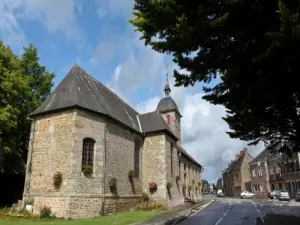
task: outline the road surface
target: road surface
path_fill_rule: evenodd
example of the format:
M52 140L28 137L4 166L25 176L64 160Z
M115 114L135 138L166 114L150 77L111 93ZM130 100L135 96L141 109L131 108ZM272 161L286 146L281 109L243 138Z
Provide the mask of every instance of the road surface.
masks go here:
M285 224L292 225L300 225L300 203L292 202L280 202L277 200L246 199L231 198L213 198L212 203L205 207L196 209L189 214L187 218L177 225L281 225Z

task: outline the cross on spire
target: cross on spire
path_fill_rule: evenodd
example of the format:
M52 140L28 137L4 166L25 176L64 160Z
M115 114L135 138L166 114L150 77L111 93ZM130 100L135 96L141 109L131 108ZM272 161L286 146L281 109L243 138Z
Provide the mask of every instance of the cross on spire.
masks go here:
M169 95L171 91L169 84L168 77L167 64L166 66L166 72L167 70L166 77L166 81L164 89L165 95L166 97L169 96Z

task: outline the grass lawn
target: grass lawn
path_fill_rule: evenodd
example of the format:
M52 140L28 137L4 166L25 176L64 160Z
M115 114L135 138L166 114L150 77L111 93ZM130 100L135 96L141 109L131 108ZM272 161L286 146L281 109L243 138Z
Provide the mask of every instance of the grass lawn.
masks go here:
M34 220L28 219L23 219L11 218L7 217L3 219L0 219L0 225L128 225L134 223L147 221L152 217L160 214L165 211L146 211L144 212L128 212L106 216L97 217L95 218L72 220L44 220L38 219Z

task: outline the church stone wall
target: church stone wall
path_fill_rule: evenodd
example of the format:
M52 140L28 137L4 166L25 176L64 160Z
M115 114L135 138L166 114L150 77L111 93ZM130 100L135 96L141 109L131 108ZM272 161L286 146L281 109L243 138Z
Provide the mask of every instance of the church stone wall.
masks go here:
M176 181L176 176L180 177L179 158L178 151L176 147L176 143L174 139L168 136L166 136L166 145L165 143L166 148L165 149L166 153L167 177L167 182L171 183L172 187L171 188L167 190L167 195L168 205L171 206L176 206L184 203L184 197L182 189L182 185L180 180ZM173 152L171 155L171 143L173 146ZM172 168L173 166L173 172L171 172L171 166ZM171 161L172 163L172 167L171 165Z
M181 158L180 156L181 162L181 168L182 174L180 182L182 187L183 184L187 185L186 186L185 197L190 198L195 201L198 201L202 199L201 186L202 188L201 177L201 171L198 165L197 165L189 159L182 154ZM192 190L189 191L187 187L192 186ZM200 186L199 184L200 181Z
M106 149L105 191L105 204L106 212L116 212L128 210L138 202L141 198L142 189L141 185L142 175L142 151L143 141L141 137L132 131L111 120L107 120ZM113 178L117 178L117 191L111 191L109 187L109 181ZM139 174L132 179L129 179L129 170L136 170L135 172ZM138 152L139 156L137 159L135 154L135 148L139 148ZM137 164L138 159L139 167L135 167L135 160Z
M35 130L32 155L32 162L29 193L24 193L24 198L30 197L34 199L34 213L39 213L40 208L44 206L50 206L52 210L57 216L66 217L84 217L97 216L101 212L102 204L103 164L104 136L105 124L104 118L79 110L71 110L39 117L35 120ZM94 159L94 171L91 178L85 177L81 171L82 149L83 140L86 136L95 140ZM61 172L63 176L63 181L60 189L56 190L53 185L52 177L55 172Z
M173 111L164 113L161 114L166 123L167 123L167 115L171 116L170 117L171 123L170 128L176 136L177 137L179 138L178 143L180 143L181 137L181 129L180 118L178 114L176 112Z
M148 193L150 198L157 201L160 201L166 204L167 196L167 191L166 187L167 183L167 176L166 153L166 137L164 133L153 133L155 134L148 133L144 141L143 154L143 182L142 186L143 188L143 192ZM154 181L157 185L157 191L153 194L149 193L149 183Z

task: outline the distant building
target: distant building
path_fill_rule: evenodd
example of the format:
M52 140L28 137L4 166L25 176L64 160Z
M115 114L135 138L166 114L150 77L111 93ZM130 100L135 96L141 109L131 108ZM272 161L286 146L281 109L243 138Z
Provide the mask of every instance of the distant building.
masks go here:
M251 177L250 173L249 162L253 160L252 156L250 156L246 148L242 151L240 151L240 154L237 154L235 160L233 160L228 164L228 168L226 168L223 172L222 176L223 182L223 190L225 195L228 196L239 196L242 191L251 190Z
M217 184L216 185L218 190L223 190L223 180L224 179L220 178L217 180Z

